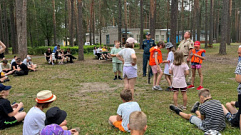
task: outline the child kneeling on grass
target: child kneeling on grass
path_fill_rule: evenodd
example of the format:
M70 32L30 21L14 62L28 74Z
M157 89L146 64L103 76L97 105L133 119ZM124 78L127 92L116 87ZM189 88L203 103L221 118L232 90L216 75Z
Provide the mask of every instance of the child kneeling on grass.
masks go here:
M187 100L187 96L186 92L187 90L187 86L185 78L185 76L189 74L189 68L187 64L185 63L183 57L184 59L183 53L179 51L178 51L174 53L174 60L173 64L170 65L169 69L169 73L172 74L173 74L172 87L174 93L173 95L174 105L177 106L179 105L177 103L178 99L179 88L181 92L183 97L183 104L182 109L185 110L186 110Z
M130 132L127 125L129 124L129 117L132 112L137 111L141 111L139 104L136 102L132 101L132 94L131 90L125 89L120 94L120 96L122 100L124 103L120 104L117 110L117 115L111 116L109 118L109 123L117 128L121 131L126 132Z
M147 127L147 118L146 114L140 111L136 111L134 112L133 112L130 114L128 127L129 131L130 129L131 135L144 135L145 132Z
M154 77L153 75L153 85L152 90L162 90L162 89L159 84L160 84L161 76L162 78L163 73L161 69L160 65L162 62L162 57L161 48L165 47L165 43L162 41L160 41L157 45L157 46L151 48L150 50L150 54L149 65L151 66Z
M207 52L203 49L200 49L200 42L198 41L197 40L194 44L194 49L192 51L191 65L192 71L192 78L191 85L190 85L186 88L194 88L194 83L195 79L196 69L197 69L199 74L200 80L200 86L196 88L198 89L196 90L199 90L203 88L203 76L201 70L201 66L202 62L205 58L205 52Z
M13 104L14 105L10 105L10 101L7 99L6 99L9 94L9 92L11 88L11 86L5 86L2 84L0 84L0 130L10 127L11 127L18 124L23 120L26 115L26 113L24 112L19 112L22 107L23 107L23 103L22 102Z
M220 131L224 130L226 126L225 121L222 105L219 100L213 100L212 98L209 90L205 88L204 88L200 90L198 94L199 96L200 103L196 102L192 108L191 111L191 113L196 113L197 116L195 116L191 114L187 114L183 112L177 107L173 105L170 105L170 109L175 112L182 117L190 121L190 123L195 125L201 130L207 132L205 131L213 130ZM199 105L199 104L201 103L200 107ZM199 107L199 111L198 110Z
M67 127L67 119L66 121L67 113L63 110L61 110L57 107L53 107L49 109L46 113L46 118L45 123L46 127L42 129L41 134L42 135L52 135L50 131L52 131L47 129L54 127L55 127L59 129L60 131L62 128L64 135L70 135L72 134L77 135L80 133L74 129L68 130ZM57 124L58 125L53 125L53 124ZM49 126L50 125L52 126ZM61 127L58 127L59 126Z
M30 109L25 118L23 128L23 135L39 135L40 131L44 128L45 124L46 115L45 114L43 111L44 109L49 107L52 102L56 100L56 96L52 94L52 92L48 90L42 90L44 91L40 91L37 95L37 98L34 100L37 102L35 106Z

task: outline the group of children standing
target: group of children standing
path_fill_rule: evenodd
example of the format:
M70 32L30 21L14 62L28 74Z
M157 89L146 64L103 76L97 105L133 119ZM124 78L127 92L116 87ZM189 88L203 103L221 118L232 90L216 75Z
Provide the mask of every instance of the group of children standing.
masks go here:
M178 106L177 101L179 90L181 91L183 98L183 106L180 107L185 110L186 110L187 100L187 96L186 92L188 88L194 88L195 73L196 69L198 70L200 77L200 86L196 89L199 90L202 88L202 84L203 78L201 72L201 64L203 59L204 61L205 54L205 50L201 49L200 48L200 42L198 41L197 40L194 44L194 49L190 48L192 52L191 56L192 72L192 83L191 85L187 87L185 76L189 74L189 69L188 65L184 61L184 56L182 52L178 50L176 52L173 46L169 41L166 45L162 40L158 44L150 49L150 57L149 64L151 67L153 74L153 85L152 90L161 90L163 89L159 86L163 73L160 66L161 63L165 63L164 74L169 86L167 87L166 91L172 91L174 92L173 97L175 107L176 106ZM165 45L168 52L167 59L163 61L162 58L162 54L161 49L165 47ZM171 76L171 75L173 75L173 80Z

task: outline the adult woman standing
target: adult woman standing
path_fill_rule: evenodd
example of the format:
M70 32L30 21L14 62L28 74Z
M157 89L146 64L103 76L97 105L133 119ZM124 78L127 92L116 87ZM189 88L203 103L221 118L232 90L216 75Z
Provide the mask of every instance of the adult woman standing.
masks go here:
M125 48L120 51L117 55L116 57L122 61L124 63L123 72L124 83L125 89L130 89L132 93L133 98L134 96L134 88L137 76L137 59L134 48L134 43L138 43L137 42L133 37L132 39L131 37L127 39L126 42Z

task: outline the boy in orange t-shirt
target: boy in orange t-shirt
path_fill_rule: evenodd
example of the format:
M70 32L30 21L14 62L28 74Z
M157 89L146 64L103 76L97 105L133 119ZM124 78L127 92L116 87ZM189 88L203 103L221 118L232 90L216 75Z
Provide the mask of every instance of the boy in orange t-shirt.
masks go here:
M162 57L161 48L165 47L165 43L163 41L159 41L161 42L158 42L157 46L151 48L150 51L150 56L149 65L151 66L153 74L153 85L152 90L162 90L162 89L159 85L161 78L163 74L163 73L159 64L163 63L162 62Z

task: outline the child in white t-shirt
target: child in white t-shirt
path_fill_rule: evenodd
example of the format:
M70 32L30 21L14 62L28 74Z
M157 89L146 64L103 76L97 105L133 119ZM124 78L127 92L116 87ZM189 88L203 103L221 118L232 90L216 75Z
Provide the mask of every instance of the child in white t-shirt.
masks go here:
M120 131L125 132L130 132L127 125L129 124L129 117L132 112L137 111L141 111L139 104L136 102L132 101L132 94L131 90L124 89L120 94L120 96L124 103L120 104L117 110L117 115L111 116L109 118L109 123L113 126L114 126L120 130Z
M167 60L165 60L162 62L166 64L165 65L164 71L165 77L167 81L169 86L166 90L167 91L172 91L172 82L171 75L169 73L169 66L173 63L174 59L174 56L175 48L174 48L172 43L171 42L167 42L169 43L166 43L166 47L168 52L168 55Z

